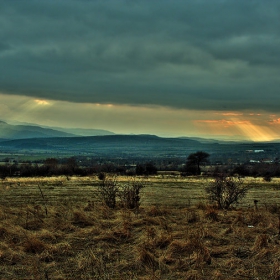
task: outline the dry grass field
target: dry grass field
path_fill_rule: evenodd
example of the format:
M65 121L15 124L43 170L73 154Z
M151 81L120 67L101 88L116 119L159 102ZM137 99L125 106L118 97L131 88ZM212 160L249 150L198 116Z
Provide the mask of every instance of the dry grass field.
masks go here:
M228 279L269 279L273 280L280 279L279 197L280 191L280 179L274 179L270 182L265 182L261 179L245 178L244 183L249 184L251 188L245 199L233 209L226 211L216 209L207 202L204 189L211 179L198 177L157 176L143 179L146 187L141 190L141 204L138 211L119 208L111 209L102 204L98 195L98 186L100 182L97 177L20 178L16 179L8 178L0 182L0 279L7 279L143 279ZM119 184L131 180L125 177L118 177ZM254 199L259 200L258 209L254 207Z

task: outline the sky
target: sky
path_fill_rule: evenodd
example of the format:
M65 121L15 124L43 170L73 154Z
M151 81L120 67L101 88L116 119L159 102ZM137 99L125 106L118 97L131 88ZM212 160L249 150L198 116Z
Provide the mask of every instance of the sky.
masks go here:
M280 139L280 0L274 0L142 0L12 0L0 0L0 119L9 122L25 122L51 126L104 129L123 134L153 134L166 137L188 136L221 139L265 141Z

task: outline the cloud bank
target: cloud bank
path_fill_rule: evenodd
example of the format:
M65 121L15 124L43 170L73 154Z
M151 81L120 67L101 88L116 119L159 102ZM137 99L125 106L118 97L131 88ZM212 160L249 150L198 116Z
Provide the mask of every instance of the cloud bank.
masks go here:
M0 18L0 93L30 96L37 98L75 102L122 104L143 106L147 104L197 110L264 110L279 113L280 65L280 1L203 0L175 1L119 0L93 1L81 0L37 1L7 0L1 1Z

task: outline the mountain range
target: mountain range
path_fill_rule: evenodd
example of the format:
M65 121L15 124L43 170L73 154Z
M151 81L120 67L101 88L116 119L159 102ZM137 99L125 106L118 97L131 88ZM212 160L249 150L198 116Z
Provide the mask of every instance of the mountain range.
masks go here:
M0 139L20 139L41 138L64 137L90 136L105 135L112 135L115 133L105 130L93 129L65 128L60 128L44 127L32 124L21 124L13 125L3 121L0 121Z
M280 143L236 142L229 142L211 139L184 137L174 138L161 137L153 135L119 135L109 131L104 130L72 129L67 129L44 127L28 124L11 125L1 120L0 125L0 153L5 154L44 154L48 156L77 156L117 158L164 158L185 157L189 154L198 151L204 151L209 153L213 159L224 162L228 160L237 162L249 160L253 159L258 160L267 158L271 159L280 158ZM264 151L260 153L256 153L253 151Z

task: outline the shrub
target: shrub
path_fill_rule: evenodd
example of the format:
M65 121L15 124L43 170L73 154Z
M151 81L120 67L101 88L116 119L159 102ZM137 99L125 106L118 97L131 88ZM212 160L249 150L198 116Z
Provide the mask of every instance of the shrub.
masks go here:
M271 175L269 174L265 174L265 176L263 178L264 181L267 182L271 182L272 180Z
M99 186L99 194L103 203L110 208L115 208L116 206L116 199L118 191L118 187L117 183L116 178L115 176L110 178L106 176L101 176L104 178Z
M216 202L219 208L222 209L229 209L232 204L235 204L239 202L246 195L248 190L248 186L244 186L243 183L242 179L239 177L228 177L221 175L216 177L214 181L210 185L206 187L206 191L208 195L209 200L212 202Z
M119 197L121 201L121 203L124 208L131 209L139 209L140 203L140 191L143 187L144 189L144 184L140 182L135 182L134 180L134 182L123 185L121 190L119 193Z
M141 182L134 180L122 185L122 184L117 183L117 176L109 177L106 174L101 176L102 180L98 190L99 191L99 195L103 203L108 207L112 209L116 207L117 203L117 199L118 197L118 202L121 207L128 209L139 209L140 203L140 191L145 185Z
M102 172L101 171L98 175L98 179L102 181L104 181L106 178L106 173Z

